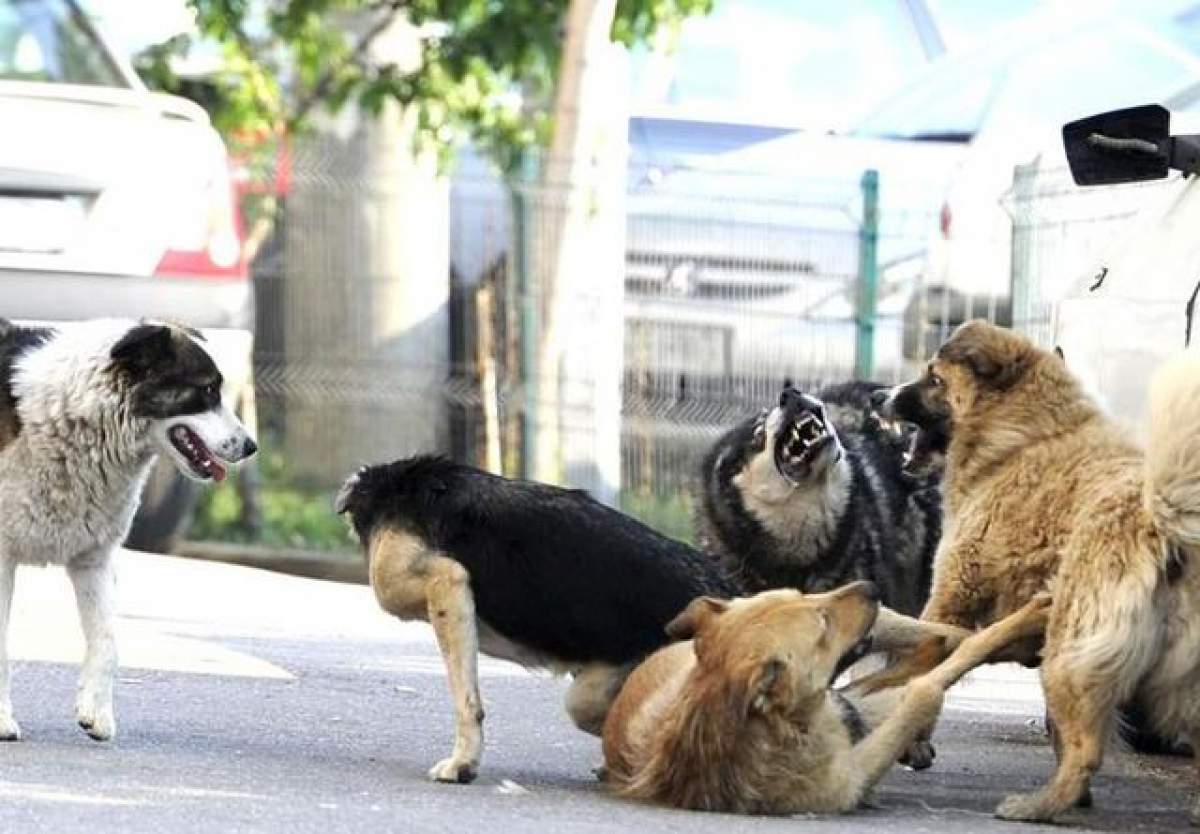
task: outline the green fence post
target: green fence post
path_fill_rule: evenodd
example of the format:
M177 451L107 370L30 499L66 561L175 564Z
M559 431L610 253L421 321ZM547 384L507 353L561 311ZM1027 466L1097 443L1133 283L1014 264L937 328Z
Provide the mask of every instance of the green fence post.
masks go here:
M512 189L513 215L513 276L515 280L520 325L518 335L523 395L520 476L531 479L535 470L538 388L537 354L540 294L535 286L531 261L532 237L531 225L535 222L537 197L530 194L536 188L538 161L533 152L527 150L522 153L515 185Z
M864 172L861 181L861 190L863 210L859 236L859 255L855 312L856 334L855 357L855 374L858 379L868 379L874 374L874 344L877 294L878 286L878 196L879 178L877 170L871 169Z

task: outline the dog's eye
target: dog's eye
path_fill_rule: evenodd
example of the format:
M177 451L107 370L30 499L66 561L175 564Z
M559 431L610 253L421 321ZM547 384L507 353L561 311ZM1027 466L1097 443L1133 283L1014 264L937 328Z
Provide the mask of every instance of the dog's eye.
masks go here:
M937 374L931 372L929 376L930 384L934 387L941 387L943 384L943 379Z

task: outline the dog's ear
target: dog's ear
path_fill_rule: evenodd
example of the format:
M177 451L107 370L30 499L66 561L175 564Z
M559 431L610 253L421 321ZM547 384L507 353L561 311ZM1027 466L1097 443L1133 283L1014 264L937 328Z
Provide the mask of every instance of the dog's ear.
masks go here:
M729 602L708 596L695 599L678 615L665 625L665 630L667 635L673 639L679 640L692 639L713 618L725 612L728 608Z
M353 475L344 482L335 497L334 502L334 512L339 515L346 513L349 508L351 499L355 488L358 482L358 475Z
M938 352L939 358L945 361L966 366L977 380L995 390L1005 390L1017 381L1032 364L1032 350L1030 345L1014 333L979 320L962 324Z
M335 496L334 503L335 514L343 514L349 510L352 499L368 467L364 465L346 479Z
M111 349L110 356L114 363L134 372L144 372L158 364L172 359L174 355L173 335L169 326L154 324L140 324L127 332Z
M780 702L784 694L787 666L781 658L770 658L760 663L751 677L748 693L748 712L762 714L767 712L771 706Z

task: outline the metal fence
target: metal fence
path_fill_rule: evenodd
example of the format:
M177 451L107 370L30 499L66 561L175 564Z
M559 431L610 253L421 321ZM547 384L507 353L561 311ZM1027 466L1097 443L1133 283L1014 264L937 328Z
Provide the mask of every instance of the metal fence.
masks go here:
M256 319L255 371L261 440L260 517L248 526L227 498L205 496L192 536L245 538L302 546L341 546L347 543L329 509L328 495L357 464L434 451L511 475L534 475L534 448L545 429L547 374L553 372L561 481L587 488L675 535L691 534L690 503L701 456L723 430L776 400L785 381L810 388L864 374L885 384L906 376L957 323L975 314L1005 321L1007 299L968 299L922 283L924 253L938 220L924 208L890 212L875 195L911 186L874 180L796 181L773 174L632 168L604 197L618 222L592 241L593 248L551 298L546 287L557 257L556 222L566 207L564 190L529 177L505 183L471 157L447 183L398 150L366 135L324 140L296 150L289 189L273 235L254 264ZM558 316L563 356L555 369L547 369L537 347L551 316Z

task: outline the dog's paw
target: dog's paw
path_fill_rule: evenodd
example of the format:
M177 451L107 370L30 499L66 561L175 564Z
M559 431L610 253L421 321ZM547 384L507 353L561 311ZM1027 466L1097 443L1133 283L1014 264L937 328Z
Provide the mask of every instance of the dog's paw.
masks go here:
M1039 621L1043 623L1048 619L1053 603L1053 597L1051 593L1047 591L1041 591L1029 600L1024 609L1032 619Z
M1030 794L1016 794L1007 796L997 807L995 811L995 816L1003 820L1032 822L1039 821L1051 821L1053 814L1048 812L1042 797L1038 792Z
M96 710L79 708L77 712L77 721L79 725L94 741L109 741L115 736L116 730L115 718L111 709L102 709Z
M470 761L463 761L452 756L437 763L428 772L429 778L435 781L447 783L468 784L477 777L478 763Z
M17 722L10 713L2 713L0 716L0 742L17 741L21 739L21 730Z
M929 740L921 740L911 743L898 762L914 771L924 770L931 767L936 757L936 750Z

